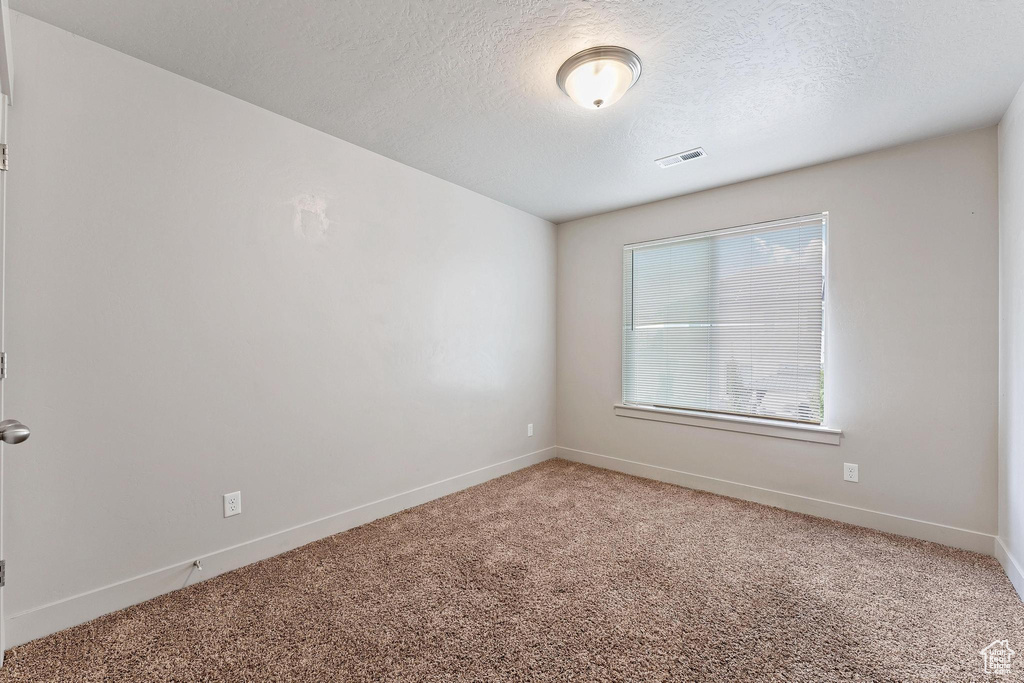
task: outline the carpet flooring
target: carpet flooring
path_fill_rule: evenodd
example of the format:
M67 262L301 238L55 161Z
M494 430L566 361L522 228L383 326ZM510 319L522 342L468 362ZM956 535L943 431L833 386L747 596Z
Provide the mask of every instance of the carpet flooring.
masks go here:
M598 681L986 681L979 650L998 638L1024 653L1024 606L993 558L554 459L10 650L0 681ZM1018 680L1024 669L1023 653L1013 675L988 680Z

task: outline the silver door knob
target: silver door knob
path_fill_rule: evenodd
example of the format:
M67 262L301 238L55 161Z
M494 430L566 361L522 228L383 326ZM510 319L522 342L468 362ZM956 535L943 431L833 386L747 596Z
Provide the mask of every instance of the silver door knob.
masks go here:
M16 420L9 419L0 421L0 440L9 444L18 444L23 442L28 439L31 433L28 427Z

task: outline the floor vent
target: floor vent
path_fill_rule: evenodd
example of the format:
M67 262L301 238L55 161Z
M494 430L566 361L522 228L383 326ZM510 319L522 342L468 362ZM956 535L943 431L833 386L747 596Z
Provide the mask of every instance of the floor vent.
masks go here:
M706 152L701 147L674 154L669 156L657 159L656 162L661 168L667 168L678 164L707 156Z

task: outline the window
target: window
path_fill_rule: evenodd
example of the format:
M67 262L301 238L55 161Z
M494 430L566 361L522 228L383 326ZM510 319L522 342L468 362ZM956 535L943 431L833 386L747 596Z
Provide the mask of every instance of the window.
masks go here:
M814 215L625 246L623 264L623 404L688 410L821 424L824 412L823 334L827 214Z

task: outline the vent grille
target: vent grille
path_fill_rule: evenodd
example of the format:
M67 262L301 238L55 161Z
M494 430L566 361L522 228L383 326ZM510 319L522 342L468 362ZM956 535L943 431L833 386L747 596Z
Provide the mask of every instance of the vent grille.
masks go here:
M673 166L678 164L707 156L706 152L701 147L692 149L655 160L660 167L665 168Z

